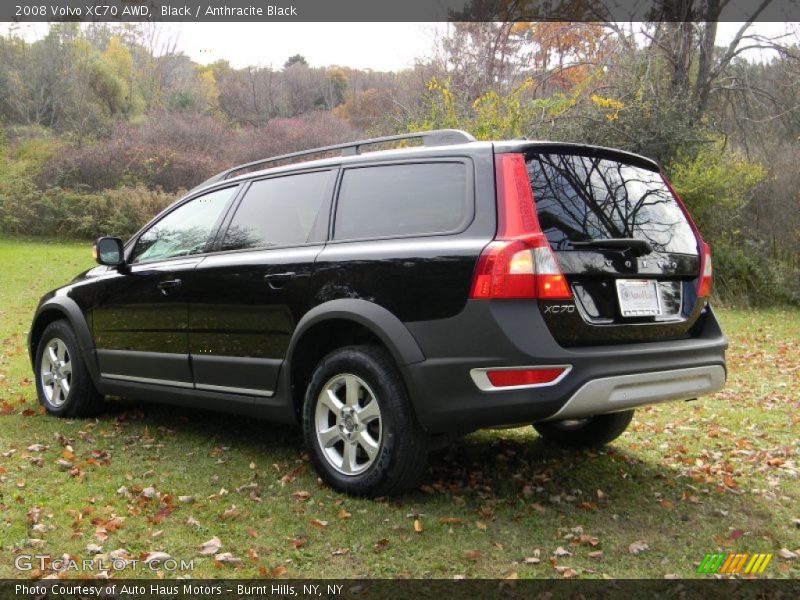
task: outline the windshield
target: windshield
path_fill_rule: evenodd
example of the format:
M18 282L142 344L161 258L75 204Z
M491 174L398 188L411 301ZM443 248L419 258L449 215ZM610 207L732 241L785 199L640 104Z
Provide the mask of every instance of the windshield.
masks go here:
M612 238L633 238L647 241L655 252L697 254L697 243L693 231L684 214L659 173L610 159L569 154L538 154L527 158L528 174L541 227L554 250L586 249L571 243Z

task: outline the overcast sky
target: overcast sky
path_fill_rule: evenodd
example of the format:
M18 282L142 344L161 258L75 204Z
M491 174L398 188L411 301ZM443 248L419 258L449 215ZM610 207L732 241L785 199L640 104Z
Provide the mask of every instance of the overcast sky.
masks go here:
M251 65L281 67L288 57L297 54L304 55L311 66L339 65L365 69L384 70L398 70L413 66L414 59L430 55L435 38L446 31L447 24L437 23L163 23L156 25L161 41L177 40L177 48L199 63L205 64L221 59L229 60L233 66L239 68ZM788 30L796 32L797 24L789 25L782 23L756 23L751 30L764 35L776 35ZM728 43L739 27L740 23L719 23L717 44ZM21 31L28 40L40 37L47 31L47 24L21 24ZM752 60L768 58L754 52L747 56ZM9 25L4 23L0 25L0 31L5 32Z

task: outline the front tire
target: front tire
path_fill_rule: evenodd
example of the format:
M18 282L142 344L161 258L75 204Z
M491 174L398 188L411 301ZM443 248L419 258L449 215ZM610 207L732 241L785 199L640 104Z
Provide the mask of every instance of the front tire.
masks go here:
M616 439L626 430L632 419L634 410L598 415L578 420L541 422L533 425L534 429L547 440L559 446L570 448L590 448L602 446Z
M425 467L429 446L429 437L418 424L400 375L392 359L382 348L371 345L348 346L334 351L320 361L307 388L303 410L304 437L314 465L324 481L337 490L353 495L380 496L400 493L416 485Z
M81 353L77 339L67 320L58 320L49 324L45 329L40 339L35 356L35 369L37 393L40 404L52 415L68 418L92 416L101 410L103 397L95 388Z

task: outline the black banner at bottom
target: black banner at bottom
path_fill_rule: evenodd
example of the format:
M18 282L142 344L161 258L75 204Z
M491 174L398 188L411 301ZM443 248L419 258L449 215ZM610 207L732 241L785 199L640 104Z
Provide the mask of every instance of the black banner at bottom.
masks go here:
M306 600L372 600L414 598L442 600L455 597L462 600L501 598L506 599L539 599L543 600L572 599L654 598L683 600L724 598L728 600L756 598L782 600L800 598L800 580L743 580L739 579L677 580L417 580L184 580L84 580L55 579L51 580L0 580L0 598L79 600L87 599L126 600L140 599L151 600L241 600L263 598Z

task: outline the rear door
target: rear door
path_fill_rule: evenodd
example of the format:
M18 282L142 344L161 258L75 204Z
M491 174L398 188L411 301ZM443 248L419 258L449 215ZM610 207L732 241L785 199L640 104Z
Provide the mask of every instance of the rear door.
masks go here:
M315 259L322 249L327 231L328 215L337 169L328 169L283 175L253 181L244 192L215 243L215 252L204 259L191 274L187 288L189 333L188 342L196 389L266 397L273 395L280 369L297 322L307 310L307 293Z
M539 222L570 284L575 301L574 307L559 303L543 303L540 308L555 337L566 345L655 340L686 336L701 307L696 296L696 284L699 268L698 242L691 224L660 173L647 163L621 154L587 149L585 153L572 149L526 154L526 162Z

